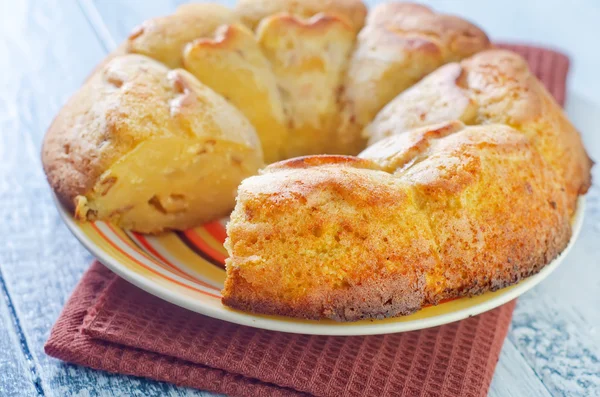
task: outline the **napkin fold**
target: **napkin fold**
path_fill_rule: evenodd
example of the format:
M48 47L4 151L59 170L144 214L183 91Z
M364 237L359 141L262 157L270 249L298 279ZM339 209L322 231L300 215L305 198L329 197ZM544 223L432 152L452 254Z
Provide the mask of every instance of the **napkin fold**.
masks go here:
M98 262L94 262L77 286L52 330L45 347L46 353L61 360L109 372L139 376L233 396L287 396L304 395L329 396L486 396L515 305L514 301L486 313L457 322L424 330L386 335L341 337L282 333L241 326L204 316L173 305L149 294L123 280ZM564 102L566 77L570 61L565 55L546 49L530 46L498 45L516 51L528 60L532 69L560 103Z

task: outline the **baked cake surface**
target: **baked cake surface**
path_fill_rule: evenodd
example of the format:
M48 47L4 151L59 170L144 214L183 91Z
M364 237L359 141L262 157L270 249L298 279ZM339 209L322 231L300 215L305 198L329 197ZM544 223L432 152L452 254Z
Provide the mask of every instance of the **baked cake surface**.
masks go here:
M518 54L494 49L484 31L468 21L412 3L390 2L368 10L360 0L240 0L234 9L207 3L180 6L174 14L146 21L98 67L58 114L44 138L42 158L48 181L62 203L80 220L105 220L129 230L148 233L187 229L229 214L236 205L227 228L229 254L223 304L252 312L344 321L402 315L443 300L498 289L537 272L564 249L571 235L569 220L579 196L589 189L591 161L575 128Z
M315 319L324 318L346 321L408 314L428 304L434 304L443 300L497 289L513 283L538 271L565 247L571 235L567 198L557 175L526 137L506 125L464 126L459 120L412 131L380 141L357 157L339 156L312 156L289 160L269 166L258 176L248 178L241 184L236 208L228 225L228 275L223 293L223 303L243 310Z
M464 58L472 53L489 47L489 42L482 31L466 21L433 13L426 7L407 4L393 4L378 7L367 17L366 7L358 0L291 1L242 0L233 8L207 3L182 5L171 15L149 19L134 30L128 38L96 68L86 83L62 109L46 134L42 158L49 182L61 201L81 220L108 220L123 228L154 233L172 229L185 229L225 215L233 208L236 186L245 177L256 173L263 164L301 155L327 153L355 154L366 145L362 129L383 103L443 63ZM177 154L198 143L185 140L163 144L164 137L180 136L184 130L192 131L191 135L219 141L214 154L203 153L194 159ZM168 74L187 82L183 93L177 93L178 87L164 88ZM356 109L368 108L368 103L362 103L367 96L378 100L378 105L364 118ZM185 102L186 112L178 112L173 97L181 94L196 100ZM373 92L360 85L361 76L377 82ZM380 41L382 46L373 57L366 48ZM381 51L399 54L386 60L377 55ZM223 123L216 127L210 122L218 119Z
M260 142L252 125L238 110L183 69L170 70L162 64L145 56L131 54L114 58L99 69L69 101L53 122L46 134L42 150L42 158L46 175L58 198L82 220L109 220L125 228L154 233L167 229L185 229L228 214L234 203L236 188L245 177L255 174L263 164Z
M506 50L487 50L479 53L458 63L450 63L438 69L388 103L365 129L364 134L372 144L388 136L402 133L410 129L457 118L467 124L481 124L498 123L509 125L528 137L536 148L562 178L568 193L570 211L574 211L578 196L587 192L591 182L590 170L592 163L585 150L578 132L549 92L531 72L526 62L521 56Z

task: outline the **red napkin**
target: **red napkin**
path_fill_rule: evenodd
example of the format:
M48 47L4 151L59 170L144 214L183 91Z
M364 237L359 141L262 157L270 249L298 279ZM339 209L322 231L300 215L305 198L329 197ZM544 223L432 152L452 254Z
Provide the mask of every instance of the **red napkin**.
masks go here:
M486 396L515 305L514 301L489 312L444 326L413 332L374 336L354 337L315 336L274 332L236 325L207 317L170 304L143 291L123 280L96 261L82 278L53 328L45 347L47 354L65 361L111 372L140 376L234 396L279 396L302 395L329 396ZM527 58L536 73L561 104L565 96L565 82L569 62L566 56L549 50L525 46L509 46Z

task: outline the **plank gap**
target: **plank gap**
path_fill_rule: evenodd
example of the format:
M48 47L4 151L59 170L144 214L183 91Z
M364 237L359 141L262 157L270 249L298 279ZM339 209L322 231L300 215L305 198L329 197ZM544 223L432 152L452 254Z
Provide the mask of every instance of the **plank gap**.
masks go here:
M8 311L13 323L13 326L17 335L21 350L25 357L32 377L32 381L36 391L39 396L45 396L45 395L42 385L42 381L37 368L36 360L34 360L33 356L23 330L12 299L6 284L1 266L0 266L0 287L5 300Z
M116 49L117 45L98 10L92 0L78 0L79 7L84 15L92 30L107 53L109 53Z
M516 344L510 339L510 328L509 332L505 338L504 345L510 345L509 349L510 348L515 350L518 358L522 360L525 365L530 368L534 376L536 377L543 388L548 394L550 396L554 395L553 394L548 387L544 382L544 381L540 375L536 370L533 365L531 365L522 352L518 348ZM497 371L498 362L495 369Z

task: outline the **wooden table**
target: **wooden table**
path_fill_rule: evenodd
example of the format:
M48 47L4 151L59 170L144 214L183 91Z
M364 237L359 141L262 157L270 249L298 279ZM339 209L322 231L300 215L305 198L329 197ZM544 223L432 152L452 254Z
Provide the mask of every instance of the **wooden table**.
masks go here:
M63 305L92 258L66 229L55 210L41 167L39 155L42 136L56 112L94 67L137 24L149 17L171 12L180 1L104 0L60 0L32 1L2 0L0 5L0 232L3 241L0 245L0 396L109 396L132 395L202 396L206 393L132 377L113 375L63 363L44 355L43 345ZM582 235L563 265L543 283L519 299L510 333L505 343L490 392L492 396L600 395L600 188L594 185L588 196L588 208ZM569 49L574 63L568 109L597 120L598 131L582 131L592 157L600 160L600 53L597 42L600 35L600 4L595 0L583 0L567 3L560 0L530 2L519 0L492 2L428 1L438 8L467 16L485 26L494 39L516 39L549 43ZM600 171L596 166L595 179L600 180Z

